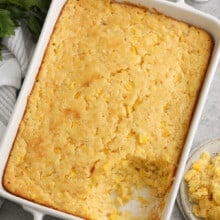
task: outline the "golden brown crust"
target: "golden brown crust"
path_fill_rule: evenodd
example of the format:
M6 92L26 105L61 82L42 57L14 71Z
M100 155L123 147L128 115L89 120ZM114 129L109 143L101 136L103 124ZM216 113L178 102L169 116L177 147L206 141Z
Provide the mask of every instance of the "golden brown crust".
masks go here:
M122 211L118 208L125 205L132 199L138 200L143 210L150 206L151 200L147 202L142 194L146 188L151 191L152 197L160 212L151 214L155 219L159 218L161 211L164 206L166 195L172 183L178 161L194 108L206 71L213 45L211 36L207 32L159 14L131 5L112 3L106 0L68 0L57 23L49 43L23 118L6 167L3 183L5 188L13 194L68 213L92 219L104 219L105 215L109 219L143 219L145 212L135 217L131 213Z

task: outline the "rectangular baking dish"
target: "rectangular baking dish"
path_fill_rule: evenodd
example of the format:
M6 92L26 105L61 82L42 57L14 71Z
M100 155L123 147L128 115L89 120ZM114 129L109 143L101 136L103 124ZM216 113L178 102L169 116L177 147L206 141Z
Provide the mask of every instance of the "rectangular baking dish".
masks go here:
M194 114L181 156L173 184L170 190L165 207L163 211L161 219L166 220L170 219L175 200L182 177L187 159L193 140L206 98L217 66L220 55L220 22L218 19L197 10L184 3L184 0L180 0L176 2L161 0L125 0L130 3L138 4L157 11L174 18L196 26L206 30L213 36L214 43L214 47L207 73ZM37 75L42 59L55 24L60 12L65 4L66 0L53 0L48 13L45 23L30 65L15 107L13 114L9 123L3 139L1 143L0 154L0 196L22 205L25 210L31 212L33 215L35 220L42 220L45 215L49 215L64 219L80 219L80 218L43 206L13 195L9 193L3 188L2 181L5 166L19 126L21 120L26 107L28 97L34 84L36 75Z

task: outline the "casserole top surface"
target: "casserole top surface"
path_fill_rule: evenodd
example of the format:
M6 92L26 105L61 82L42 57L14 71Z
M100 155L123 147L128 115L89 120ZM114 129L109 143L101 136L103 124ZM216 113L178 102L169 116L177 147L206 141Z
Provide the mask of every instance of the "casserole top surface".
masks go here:
M31 95L5 171L4 182L5 188L12 193L44 205L69 213L93 219L139 218L143 219L143 215L158 218L164 205L164 199L171 185L175 171L200 88L204 78L212 48L212 40L208 33L200 29L196 28L154 12L131 5L112 3L102 0L68 0L57 23L50 41ZM138 212L134 213L126 206L135 199ZM157 205L159 213L154 210Z

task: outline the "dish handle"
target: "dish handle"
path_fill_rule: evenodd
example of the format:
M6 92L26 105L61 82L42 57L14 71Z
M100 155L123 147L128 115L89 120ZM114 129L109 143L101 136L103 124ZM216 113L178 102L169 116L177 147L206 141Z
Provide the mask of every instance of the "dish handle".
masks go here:
M35 209L31 208L27 206L23 206L25 205L22 206L24 210L32 214L34 218L32 219L37 220L43 220L44 216L44 214L40 212Z

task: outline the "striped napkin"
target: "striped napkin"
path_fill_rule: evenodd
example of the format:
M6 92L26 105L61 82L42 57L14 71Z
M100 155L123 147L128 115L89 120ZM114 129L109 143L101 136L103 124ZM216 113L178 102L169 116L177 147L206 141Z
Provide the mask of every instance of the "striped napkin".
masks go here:
M22 80L25 76L26 71L35 46L31 38L31 35L27 28L20 27L15 30L15 35L9 38L4 39L2 43L3 43L2 55L3 59L0 62L0 146L1 144L1 140L15 104L18 92L20 88ZM0 198L0 208L4 200Z
M4 130L7 124L13 109L16 99L17 92L21 85L22 78L24 78L28 65L31 56L34 48L34 45L32 41L31 36L27 28L20 27L15 30L15 35L9 38L3 39L3 46L2 55L3 59L0 63L0 140L4 133Z
M220 1L218 0L185 0L186 2L187 3L192 6L198 9L214 16L220 19Z

